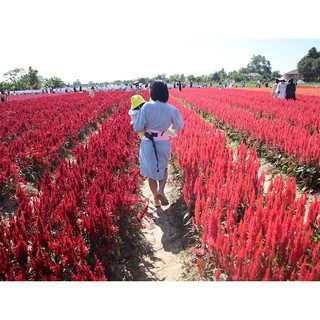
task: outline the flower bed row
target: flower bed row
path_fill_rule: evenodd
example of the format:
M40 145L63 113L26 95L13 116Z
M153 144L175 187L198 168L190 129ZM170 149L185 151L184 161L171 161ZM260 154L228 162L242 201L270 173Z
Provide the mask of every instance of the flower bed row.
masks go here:
M127 111L130 105L128 99L104 121L96 134L91 135L86 145L79 144L73 152L74 159L61 162L52 179L48 170L44 173L44 178L38 186L38 192L31 196L27 195L19 186L17 193L19 207L15 215L8 222L0 218L0 280L103 280L112 279L114 275L113 265L119 257L122 243L123 227L139 227L143 213L138 209L139 199L139 173L137 153L137 136L124 120L127 115Z
M312 135L309 130L300 125L293 125L279 118L271 119L264 117L258 117L252 112L238 108L232 107L222 99L209 99L204 93L202 97L197 96L196 90L186 90L175 95L190 105L205 117L215 122L217 126L229 132L233 139L240 141L244 141L247 145L251 146L255 145L259 153L267 157L269 161L278 163L284 172L297 177L299 182L302 186L311 190L317 190L320 186L320 134L314 132ZM215 92L220 92L216 88Z
M287 122L292 125L299 125L313 133L314 132L320 133L320 96L307 95L299 94L297 100L295 101L283 99L274 99L269 92L235 89L217 90L213 90L210 88L206 88L200 91L198 90L193 90L192 93L193 97L205 98L209 100L217 100L227 104L232 108L239 108L251 112L257 117L265 117L271 119L280 119Z
M0 157L1 161L0 168L0 193L9 195L15 192L17 181L35 182L36 178L41 178L46 169L54 170L75 144L93 129L97 128L98 121L105 118L118 103L127 98L128 94L122 92L112 93L98 93L94 99L82 94L41 96L36 99L19 100L6 103L1 111L0 134Z
M194 208L194 229L200 234L201 246L192 250L198 254L197 264L201 279L222 280L320 280L320 243L319 239L320 217L320 202L315 199L310 206L306 217L306 207L307 195L303 194L300 198L296 198L296 190L295 179L290 179L285 183L282 178L273 179L266 194L263 193L264 175L257 175L260 164L255 148L249 149L242 143L236 151L227 146L226 135L199 117L197 113L185 107L177 101L170 101L181 110L186 124L173 145L173 150L184 173L184 183L183 192L186 203L190 208Z

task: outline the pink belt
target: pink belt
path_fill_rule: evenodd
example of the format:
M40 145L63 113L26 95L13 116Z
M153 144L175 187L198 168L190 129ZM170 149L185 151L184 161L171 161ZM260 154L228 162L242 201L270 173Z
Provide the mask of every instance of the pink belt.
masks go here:
M145 132L152 134L153 138L155 141L164 140L169 140L168 132L166 131L162 131L146 129ZM140 139L145 140L150 140L146 137L144 136Z

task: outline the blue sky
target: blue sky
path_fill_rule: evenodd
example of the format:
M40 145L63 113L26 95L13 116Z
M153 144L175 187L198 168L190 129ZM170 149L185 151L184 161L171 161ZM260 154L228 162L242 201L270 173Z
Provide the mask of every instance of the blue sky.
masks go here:
M176 58L171 70L177 70L173 73L183 73L183 69L186 74L208 74L223 68L228 72L235 70L237 71L241 68L246 66L251 60L253 56L259 54L266 57L270 62L272 67L272 72L277 70L283 74L296 68L298 63L308 52L312 47L316 47L320 52L320 39L212 39L184 39L176 41L176 49L181 48L184 53L184 57Z
M292 1L269 1L258 5L255 0L233 0L218 2L207 0L198 0L192 3L166 0L155 2L147 0L126 0L109 2L101 0L82 1L68 0L43 1L39 0L17 0L6 5L6 12L11 14L2 15L0 22L0 29L4 31L4 45L1 49L0 81L4 72L17 68L27 69L30 65L45 77L57 76L67 83L79 79L82 83L134 79L140 77L152 77L164 73L168 76L172 74L199 75L212 73L223 68L228 72L245 67L254 55L260 54L270 61L273 71L278 70L282 73L295 69L299 60L314 46L320 51L320 29L317 25L318 17L315 0L309 0L307 6L295 6Z
M127 46L132 47L136 44L131 38L119 44L117 40L112 40L112 46L116 50L110 50L108 46L98 40L90 46L86 46L81 39L50 39L42 41L37 49L21 56L17 55L11 55L6 58L7 65L1 65L1 74L17 67L27 69L29 65L38 70L40 75L47 77L56 76L60 77L63 81L71 83L77 79L84 83L91 81L98 81L127 80L142 77L153 77L159 74L173 75L172 74L196 75L210 74L223 68L228 72L246 67L254 55L260 54L270 61L273 71L277 70L283 74L296 68L299 60L305 56L312 47L316 47L320 52L320 39L216 39L175 38L166 40L167 45L164 52L160 51L155 53L147 49L132 52L128 51ZM46 55L49 50L53 54L51 58ZM43 45L47 50L43 51ZM78 51L83 54L77 55Z
M258 53L265 56L267 60L270 60L273 71L278 70L282 73L290 71L296 68L298 63L308 52L312 47L316 47L319 52L320 50L320 38L318 39L279 39L247 40L242 40L239 46L240 50L242 50L249 54L253 52Z

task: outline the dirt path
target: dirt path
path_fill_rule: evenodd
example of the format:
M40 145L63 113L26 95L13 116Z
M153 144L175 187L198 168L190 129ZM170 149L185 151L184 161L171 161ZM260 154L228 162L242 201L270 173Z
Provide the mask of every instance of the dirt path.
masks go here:
M179 254L184 249L186 244L183 227L181 225L181 217L182 211L179 202L179 192L177 187L174 187L170 180L172 177L169 169L169 175L168 182L165 189L166 194L170 203L168 206L164 206L160 208L155 208L153 201L153 197L146 179L142 187L142 193L145 199L149 199L149 208L143 222L145 226L142 232L146 244L142 253L139 267L145 271L135 280L142 281L176 281L183 280L183 272Z

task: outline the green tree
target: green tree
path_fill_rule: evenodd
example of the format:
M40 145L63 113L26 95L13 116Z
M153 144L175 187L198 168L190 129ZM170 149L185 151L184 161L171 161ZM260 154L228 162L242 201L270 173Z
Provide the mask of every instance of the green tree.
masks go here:
M218 74L220 78L220 81L223 81L227 79L227 74L225 70L224 69L223 67L219 72L218 70Z
M299 61L297 67L298 65L298 70L300 74L302 74L306 81L320 81L320 52L314 47L312 47L308 52L308 54Z
M165 82L169 80L166 76L166 74L158 74L157 76L150 79L150 82L153 82L155 80L161 80L165 81Z
M191 74L192 75L188 75L187 78L188 82L193 81L194 83L195 79L195 76Z
M10 84L8 82L2 81L0 84L0 89L1 91L4 90L10 89Z
M146 84L150 82L150 79L147 77L141 77L143 78L139 78L133 82L138 82L144 84Z
M251 57L251 62L247 65L247 69L246 67L248 73L259 73L263 78L267 78L270 77L271 71L271 64L269 60L268 60L263 56L259 54L260 55L253 55L252 59Z
M217 71L209 75L209 81L212 82L220 82L221 80L221 79L220 75Z
M38 74L38 70L33 69L30 65L27 73L24 68L16 68L5 73L4 72L4 77L6 78L8 83L9 83L11 90L35 89L37 89L41 88L42 83L41 78Z
M29 76L30 75L26 74L25 75L24 74L19 82L19 88L23 90L28 89L28 90L31 89Z
M28 80L30 89L40 89L41 87L41 83L40 79L38 75L38 70L33 69L30 65L28 71L27 77L28 75Z
M55 89L56 88L60 88L65 86L65 83L58 77L53 77L49 78L45 78L44 81L44 86L47 88L51 88Z
M23 85L26 85L25 77L27 73L26 73L25 69L21 68L15 68L15 69L7 71L7 72L3 74L4 78L8 81L6 81L10 87L11 90L18 90L25 89L27 88Z
M235 71L233 71L228 73L228 78L231 80L235 80L235 82L240 82L246 80L246 74L238 71L233 70Z
M281 79L281 75L279 71L277 70L278 71L273 71L270 75L270 79L273 80L277 78L279 79L280 77Z
M320 56L320 52L318 51L317 50L315 47L313 47L308 51L307 58L318 59Z
M73 86L77 86L75 87L80 86L81 86L81 83L79 79L77 79L77 80L73 82Z
M174 74L169 77L169 82L171 83L178 82L180 79L180 75L178 74Z
M206 76L204 75L198 75L200 76L196 76L195 80L197 83L201 83L206 82Z

